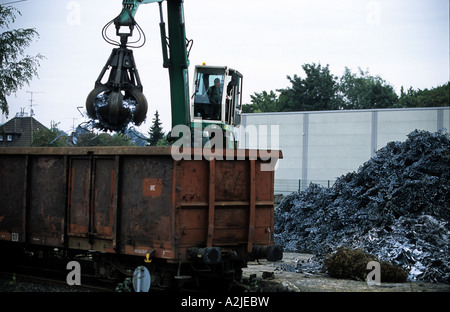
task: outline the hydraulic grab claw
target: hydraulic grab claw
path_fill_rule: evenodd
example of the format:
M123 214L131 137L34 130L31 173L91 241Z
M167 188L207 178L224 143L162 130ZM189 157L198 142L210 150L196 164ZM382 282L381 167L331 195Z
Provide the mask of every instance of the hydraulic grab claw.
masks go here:
M130 122L139 125L145 120L148 107L147 101L142 92L143 88L138 73L133 55L133 51L127 48L128 38L132 36L135 25L140 33L140 39L143 35L145 43L145 36L139 26L135 21L132 14L133 6L128 4L129 0L125 0L123 9L120 15L103 27L103 37L109 43L119 46L118 48L114 48L112 52L95 83L95 87L89 94L86 100L86 109L89 117L96 121L94 126L106 130L124 132ZM116 29L116 35L120 37L120 43L109 38L106 33L107 28L114 22ZM104 83L101 82L109 68L110 70L108 80ZM121 26L129 27L129 32L121 32Z
M89 94L86 101L86 108L89 116L93 119L98 121L98 127L113 131L124 131L130 122L139 125L145 120L148 107L147 101L142 92L142 87L131 50L124 47L114 48L108 60L95 84L95 88ZM100 83L108 68L110 68L110 74L106 83Z

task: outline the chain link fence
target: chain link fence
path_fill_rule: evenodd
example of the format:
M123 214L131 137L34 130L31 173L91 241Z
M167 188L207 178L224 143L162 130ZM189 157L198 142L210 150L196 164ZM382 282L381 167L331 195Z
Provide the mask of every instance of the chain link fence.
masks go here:
M274 184L274 193L277 199L289 194L293 192L301 191L308 187L309 184L312 183L320 185L324 187L332 187L337 180L305 180L297 179L275 179Z

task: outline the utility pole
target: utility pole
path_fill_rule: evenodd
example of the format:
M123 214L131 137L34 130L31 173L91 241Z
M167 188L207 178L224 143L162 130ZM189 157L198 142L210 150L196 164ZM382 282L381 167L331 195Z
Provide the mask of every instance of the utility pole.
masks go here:
M30 93L30 115L31 117L34 116L33 105L33 94L36 93L43 93L45 92L31 91L27 91L25 92ZM37 106L37 104L34 104L34 106Z
M27 91L25 92L30 93L30 127L31 145L33 142L33 118L34 114L33 107L33 94L36 93L42 93L44 92L31 91ZM35 105L36 107L36 104Z

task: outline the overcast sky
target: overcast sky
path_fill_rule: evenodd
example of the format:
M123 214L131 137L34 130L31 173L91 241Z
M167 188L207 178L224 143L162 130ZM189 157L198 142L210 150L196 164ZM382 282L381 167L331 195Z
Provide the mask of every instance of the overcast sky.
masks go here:
M356 72L359 67L381 77L394 86L398 94L401 86L425 89L444 84L449 80L449 0L294 0L185 0L186 37L195 41L190 55L190 89L194 65L205 62L209 65L225 65L239 70L244 76L244 103L250 103L250 96L255 92L269 91L289 86L287 75L304 75L301 66L306 63L328 64L332 73L341 76L346 66ZM9 120L23 107L29 113L30 95L27 91L33 91L35 118L49 127L51 121L60 122L60 129L67 131L85 120L76 108L81 106L84 111L85 101L113 47L102 40L101 31L103 26L120 13L122 0L30 0L11 4L22 12L13 27L35 27L41 37L26 51L32 55L40 52L47 58L40 63L39 74L29 85L8 98L10 109ZM165 133L171 129L171 117L168 72L163 68L159 32L159 12L157 3L140 6L136 19L147 35L146 46L133 51L149 106L147 121L137 129L146 134L156 110L160 113ZM14 0L0 0L1 5Z

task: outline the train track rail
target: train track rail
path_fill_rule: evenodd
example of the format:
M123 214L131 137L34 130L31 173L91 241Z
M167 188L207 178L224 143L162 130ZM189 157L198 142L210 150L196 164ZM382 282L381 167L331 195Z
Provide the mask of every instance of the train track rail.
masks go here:
M81 285L68 285L66 279L68 271L64 271L33 266L25 265L10 265L6 266L2 264L0 274L0 292L117 292L134 292L131 282L115 282L104 280L100 280L93 275L81 274ZM212 289L220 289L225 292L241 292L249 287L235 282L234 283L214 284ZM204 288L204 286L199 288L193 287L185 287L177 290L184 293L202 293L211 291L211 288ZM158 293L170 292L171 290L153 286L149 292Z
M0 291L13 292L113 292L115 289L115 283L107 282L101 282L88 275L81 275L81 285L68 285L66 279L67 272L63 272L59 270L51 270L51 269L20 265L15 265L13 266L3 267L3 269L0 273Z

